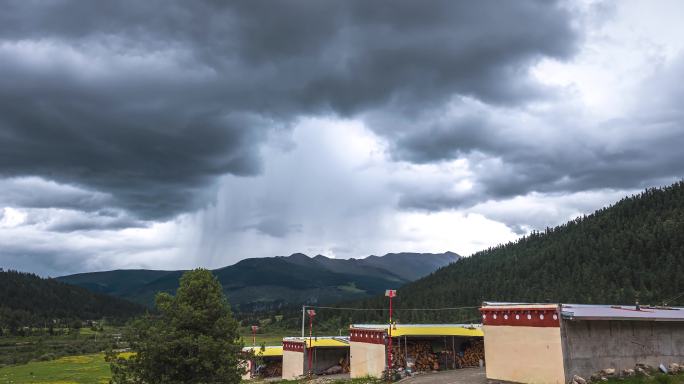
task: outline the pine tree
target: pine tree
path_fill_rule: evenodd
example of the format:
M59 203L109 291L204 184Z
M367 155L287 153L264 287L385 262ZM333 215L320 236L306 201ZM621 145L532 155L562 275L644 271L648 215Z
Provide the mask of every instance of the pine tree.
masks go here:
M242 347L238 330L238 325L232 315L230 307L218 281L208 270L198 269L185 273L180 280L180 285L175 297L165 293L157 294L156 305L159 315L155 316L149 315L137 321L132 327L128 340L135 355L127 359L117 357L114 352L107 353L111 364L113 377L111 383L116 384L132 383L139 384L219 384L239 382L243 372L239 360L239 354Z

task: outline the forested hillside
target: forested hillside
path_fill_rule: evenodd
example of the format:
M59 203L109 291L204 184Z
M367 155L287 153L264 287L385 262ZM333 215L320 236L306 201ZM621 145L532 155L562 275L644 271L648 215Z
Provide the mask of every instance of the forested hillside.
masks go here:
M231 266L213 270L235 310L239 312L272 311L289 306L299 307L303 304L325 304L368 297L383 291L389 287L396 288L458 260L460 256L451 252L440 254L428 254L406 253L373 256L363 259L333 259L319 255L312 257L299 253L285 257L281 256L244 259ZM174 293L183 271L123 270L87 273L58 277L60 281L80 286L96 292L109 294L147 305L152 305L156 293L160 291Z
M43 279L35 275L13 271L4 271L0 270L0 332L7 332L13 333L22 327L44 327L57 321L62 324L76 321L91 320L98 320L103 318L124 319L142 313L143 307L124 300L105 295L92 293L86 289L59 282L53 279Z
M641 303L684 305L684 183L680 182L668 187L648 190L638 195L626 198L611 206L540 233L536 232L515 242L484 250L399 289L396 305L401 320L425 320L455 321L474 316L472 311L400 311L405 308L476 306L484 300L513 301L630 304L638 298ZM377 297L352 305L374 308L387 306L385 298ZM354 314L354 320L368 320L370 313Z

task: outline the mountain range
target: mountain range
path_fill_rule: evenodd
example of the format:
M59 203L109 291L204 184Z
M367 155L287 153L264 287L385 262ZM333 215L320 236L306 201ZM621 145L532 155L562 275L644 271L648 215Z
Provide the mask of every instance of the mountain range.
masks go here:
M244 259L233 265L213 270L233 306L238 310L265 310L291 305L312 304L323 304L372 296L387 289L396 288L425 276L460 259L453 251L439 254L421 253L392 253L381 256L371 256L361 259L335 259L319 255L312 257L299 253L283 256ZM59 277L58 281L86 288L91 291L115 296L148 306L152 304L156 293L160 291L174 293L180 277L185 271L140 270L118 270L77 274Z
M309 257L299 253L288 256L246 259L230 266L213 270L236 310L268 310L298 305L343 302L345 307L384 308L387 303L381 292L389 288L399 288L395 304L396 316L404 322L439 321L443 322L468 321L477 314L475 309L483 300L510 301L628 304L637 300L645 304L684 306L684 181L667 187L648 189L588 215L583 215L556 227L530 233L513 242L489 248L464 259L451 252L440 254L399 253L356 259L333 259L322 256ZM150 306L157 291L174 292L183 271L133 270L117 270L64 276L53 280L16 272L0 273L0 310L11 310L15 317L37 311L36 318L68 317L88 318L138 313L140 307L101 295L107 294ZM369 321L380 312L329 313L326 318L339 317L339 328L352 321ZM440 308L467 307L465 311L402 311L402 308Z

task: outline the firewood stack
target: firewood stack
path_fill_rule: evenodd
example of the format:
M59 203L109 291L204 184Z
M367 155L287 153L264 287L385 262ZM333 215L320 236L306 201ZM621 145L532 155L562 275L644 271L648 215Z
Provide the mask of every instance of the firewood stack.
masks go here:
M344 373L349 373L350 369L350 362L348 358L344 357L339 360L338 364L329 367L321 372L321 374L326 375L330 375Z
M407 347L401 346L401 351L398 346L393 346L393 364L394 368L399 368L406 367L407 359L411 359L414 363L413 368L414 371L427 371L438 370L440 366L438 357L433 353L431 345L429 342L416 342L418 343L409 344Z
M396 369L406 367L406 362L405 357L403 351L400 352L400 351L399 347L395 345L392 349L393 353L393 367Z
M340 360L340 364L342 368L343 373L349 373L350 371L350 362L349 358L346 357Z
M450 350L442 350L440 357L440 361L444 369L452 369L461 368L460 362L457 357L456 360L454 356L454 351Z
M460 363L462 367L478 367L481 359L484 363L485 356L484 351L484 340L475 340L470 343L470 345L464 349L464 353L462 357L459 356Z

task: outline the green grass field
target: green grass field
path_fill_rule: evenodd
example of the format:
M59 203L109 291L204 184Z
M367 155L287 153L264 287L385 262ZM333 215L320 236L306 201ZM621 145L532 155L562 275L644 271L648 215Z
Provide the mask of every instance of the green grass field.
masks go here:
M0 384L31 384L36 383L49 384L97 384L108 383L110 376L110 371L109 366L104 360L104 354L93 354L87 355L65 357L50 361L40 362L32 362L27 364L0 368Z
M107 384L110 377L109 365L104 360L104 354L87 355L66 357L46 362L32 362L27 364L0 368L0 384ZM356 379L354 380L340 380L332 381L331 384L377 384L383 381L375 379ZM283 380L276 383L291 384L304 383L306 380Z
M22 337L8 337L0 338L0 384L51 383L56 384L107 383L110 376L109 366L104 360L104 354L94 352L103 350L109 335L105 332L95 332L87 328L82 328L77 335L40 336ZM257 335L257 345L281 345L283 336L292 332L271 331L267 333ZM252 346L252 336L243 330L243 341L246 346ZM61 354L73 355L55 359ZM94 343L96 337L101 343ZM2 368L2 362L9 365Z

